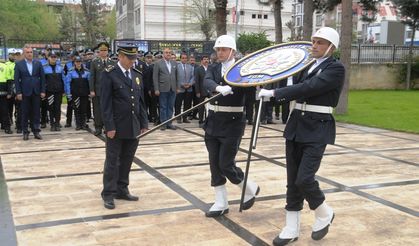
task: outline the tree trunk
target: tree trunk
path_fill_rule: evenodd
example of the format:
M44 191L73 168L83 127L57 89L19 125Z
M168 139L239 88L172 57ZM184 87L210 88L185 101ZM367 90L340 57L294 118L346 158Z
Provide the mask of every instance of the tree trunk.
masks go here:
M216 27L217 37L223 35L224 35L227 33L226 28L226 14L227 0L213 0L214 2L215 7L216 11Z
M313 0L305 0L304 3L304 7L303 26L303 40L309 41L311 40L313 25L313 20L314 4Z
M277 44L282 43L283 38L282 31L282 20L281 16L282 0L275 0L273 4L274 13L275 23L275 43Z
M413 53L413 46L415 34L416 28L416 21L414 21L412 27L412 33L411 42L409 46L409 51L407 68L406 81L406 90L410 90L411 84L411 72Z
M341 42L340 55L341 53L340 59L346 69L345 74L345 79L343 87L338 104L336 108L336 114L343 114L347 113L348 105L349 82L350 76L351 56L351 52L352 30L353 32L352 23L352 1L342 1L342 20L341 33L340 44Z

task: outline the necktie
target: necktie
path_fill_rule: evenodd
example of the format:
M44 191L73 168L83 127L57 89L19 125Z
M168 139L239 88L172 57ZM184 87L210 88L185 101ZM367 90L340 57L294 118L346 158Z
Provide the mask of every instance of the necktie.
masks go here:
M184 75L185 82L187 82L186 69L186 65L184 64L183 63Z
M129 70L126 70L125 72L125 76L129 79L130 79L130 75Z
M106 67L106 60L103 60L103 66Z

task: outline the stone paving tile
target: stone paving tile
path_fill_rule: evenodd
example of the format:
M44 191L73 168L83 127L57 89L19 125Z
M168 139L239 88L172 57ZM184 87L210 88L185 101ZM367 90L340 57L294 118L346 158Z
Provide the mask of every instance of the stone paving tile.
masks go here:
M366 192L373 195L377 196L391 202L399 204L403 206L414 210L419 211L419 184L413 184L409 185L390 187L385 187L373 189L363 189L362 191ZM417 221L417 226L419 226L419 221ZM414 177L418 179L418 176Z
M45 152L11 154L2 156L2 161L8 165L4 165L4 170L6 174L6 179L31 178L53 175L53 176L60 175L67 175L91 172L102 172L105 158L105 148L97 148L99 149L77 150L54 151L56 152L47 155Z
M396 158L396 159L405 161L417 164L418 166L419 164L419 147L418 149L406 150L389 151L385 152L377 152L378 154L391 158Z
M419 142L415 141L407 140L394 137L381 135L370 133L365 133L361 134L352 134L349 136L341 135L343 136L336 139L336 144L351 148L355 148L359 150L369 151L390 149L397 148L419 148Z
M42 228L26 230L18 232L18 239L21 245L31 245L34 241L39 245L81 245L227 245L250 245L244 241L218 223L213 219L208 219L203 216L200 210L187 211L167 213L137 217L114 219L109 220L57 226L53 228Z
M120 200L115 200L116 209L112 210L105 209L100 194L102 187L102 175L95 175L76 177L10 182L8 183L9 191L9 196L15 222L15 225L19 225L83 217L122 213L133 211L137 211L152 210L161 208L190 205L187 201L166 187L161 183L145 172L131 172L130 179L130 189L131 193L140 196L140 201L136 202L131 202Z
M419 177L419 169L406 164L376 156L370 156L359 153L347 154L340 156L325 156L322 161L322 164L317 174L317 175L322 176L348 186L399 181L415 179Z

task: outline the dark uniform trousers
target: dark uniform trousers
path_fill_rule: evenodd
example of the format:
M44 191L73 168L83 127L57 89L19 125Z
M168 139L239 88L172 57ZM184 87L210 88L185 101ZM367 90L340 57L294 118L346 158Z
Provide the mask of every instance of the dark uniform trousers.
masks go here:
M139 139L126 139L112 138L114 139L107 138L106 145L106 159L104 167L103 183L104 185L102 193L102 196L104 199L109 198L116 194L125 194L129 193L127 188L129 184L129 174L134 156L138 146Z
M88 107L89 101L88 96L80 96L73 98L73 105L75 113L76 122L76 126L80 127L84 127L86 125L87 113L89 109Z
M41 124L45 124L48 123L48 111L49 107L47 98L42 98L41 101L41 109L40 107L41 113Z
M31 128L32 132L40 132L40 104L41 100L40 95L38 95L32 94L31 96L27 96L23 95L23 98L21 103L22 117L22 122L21 120L23 134L24 133L29 133L28 128L28 121L32 122L31 123Z
M302 143L290 140L286 140L286 150L287 172L287 201L286 210L291 211L302 211L304 198L308 202L310 209L314 210L324 202L325 198L323 193L320 189L318 181L315 180L315 174L319 168L323 154L326 148L326 144L320 143Z
M2 128L7 129L9 129L11 124L9 116L8 107L8 100L6 95L0 95L0 122L2 126Z
M70 126L72 124L73 108L73 104L72 100L68 100L68 99L67 97L67 102L66 119L66 125Z
M49 115L50 123L51 126L59 126L61 117L61 111L62 97L62 93L58 93L48 92L47 90L47 94L46 99L47 97Z
M243 179L244 175L241 169L236 166L235 158L243 135L246 121L243 112L215 112L210 110L204 125L206 146L209 154L209 158L211 174L211 186L217 186L224 185L227 179L234 184L239 184ZM211 105L217 106L236 107L244 107L245 99L245 88L233 88L234 93L229 95L220 97L212 102ZM214 91L218 85L226 85L221 75L222 64L216 64L209 67L205 76L204 87L208 91Z
M94 125L95 129L102 129L103 127L103 122L101 114L100 98L97 94L96 96L92 98L93 106L94 121Z
M192 92L187 92L185 89L185 92L181 92L176 94L175 105L175 115L177 115L181 113L182 109L182 101L183 103L183 111L185 111L191 108L193 96ZM187 115L184 115L183 118L184 120L187 119Z
M218 186L226 184L226 177L234 184L239 184L243 180L244 176L243 172L240 168L236 166L235 158L241 141L241 136L236 136L218 137L205 134L205 143L209 154L209 158L211 174L211 186Z

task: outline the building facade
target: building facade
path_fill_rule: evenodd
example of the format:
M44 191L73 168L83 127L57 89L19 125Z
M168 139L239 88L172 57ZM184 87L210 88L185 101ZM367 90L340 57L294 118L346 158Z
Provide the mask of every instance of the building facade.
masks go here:
M193 40L205 40L204 34L200 31L200 27L196 18L190 17L194 7L194 3L206 1L210 3L209 11L215 11L213 4L213 0L144 0L140 1L130 0L116 0L117 26L117 39L163 40L180 40L184 41ZM227 10L227 34L234 36L236 33L236 22L238 23L237 28L238 33L249 32L265 32L271 41L275 40L274 14L270 5L264 4L267 1L259 0L238 0L238 7L236 8L235 1L228 1ZM291 19L291 6L292 0L285 0L283 8L281 12L282 19L282 23L285 23ZM290 30L283 25L282 29L284 41L290 36ZM215 31L211 38L213 41L216 37Z

